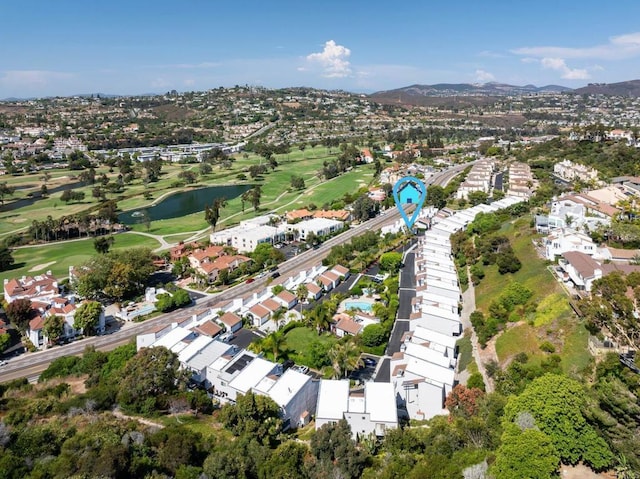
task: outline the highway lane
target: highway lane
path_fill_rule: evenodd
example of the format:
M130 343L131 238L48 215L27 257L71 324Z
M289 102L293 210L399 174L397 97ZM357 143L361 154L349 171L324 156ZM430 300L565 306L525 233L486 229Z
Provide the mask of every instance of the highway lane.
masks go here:
M8 360L8 364L0 367L0 383L23 377L34 378L48 367L53 360L62 356L81 355L86 346L94 345L98 350L109 351L126 343L139 334L161 326L165 326L184 318L199 308L210 307L227 300L257 292L266 286L269 278L263 277L249 284L243 283L235 286L213 297L209 296L198 299L193 307L161 315L143 322L125 324L122 329L111 334L82 339L63 346L56 346L47 350L30 353ZM379 230L383 226L392 224L400 218L400 212L395 208L390 208L375 218L331 238L315 249L308 250L281 264L278 269L283 278L318 264L326 257L333 246L347 242L352 238L369 230ZM434 175L425 181L426 186L434 184L444 186L454 177L470 164L456 166Z

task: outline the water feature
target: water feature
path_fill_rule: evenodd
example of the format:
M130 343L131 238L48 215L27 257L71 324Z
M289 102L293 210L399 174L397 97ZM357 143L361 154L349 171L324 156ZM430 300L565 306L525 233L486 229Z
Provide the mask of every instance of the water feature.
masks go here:
M152 206L123 212L118 217L120 222L126 224L132 224L139 223L144 216L146 211L152 221L165 219L176 218L199 212L204 210L206 205L211 205L216 198L223 197L229 200L239 196L254 186L252 185L228 185L226 186L214 186L184 191L179 192L168 196Z
M373 303L365 301L345 301L344 306L345 309L347 310L351 309L355 309L367 312L371 311L373 307Z

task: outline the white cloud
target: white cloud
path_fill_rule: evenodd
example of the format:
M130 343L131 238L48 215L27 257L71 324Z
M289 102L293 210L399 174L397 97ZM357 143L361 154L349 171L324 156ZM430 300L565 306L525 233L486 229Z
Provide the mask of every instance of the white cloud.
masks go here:
M151 81L151 86L152 88L161 89L165 89L172 86L172 83L168 80L167 79L162 77L159 77Z
M306 56L306 61L319 64L323 69L323 76L330 78L343 78L349 76L351 73L350 63L348 59L351 53L350 49L337 44L334 40L330 40L325 43L323 51L319 53L313 53Z
M477 54L477 56L487 58L502 58L506 55L492 51L488 50L483 50Z
M640 56L640 31L608 38L608 43L580 48L553 46L542 46L524 47L511 50L514 54L543 58L562 58L566 59L589 58L607 60L613 60L629 58Z
M477 69L475 72L475 76L477 81L480 82L488 82L493 81L495 80L495 76L489 72L486 71L481 69Z
M541 61L542 68L555 70L561 72L561 78L565 79L574 80L582 80L589 79L590 75L586 69L573 69L568 67L564 59L558 58L542 58Z
M1 84L11 87L15 86L24 87L44 87L49 85L54 82L64 81L73 78L73 74L62 72L39 70L10 70L4 72L4 75L0 79Z

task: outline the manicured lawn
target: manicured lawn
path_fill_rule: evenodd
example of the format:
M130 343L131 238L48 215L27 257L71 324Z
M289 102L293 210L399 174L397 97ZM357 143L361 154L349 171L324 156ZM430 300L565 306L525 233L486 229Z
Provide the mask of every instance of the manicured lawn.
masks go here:
M339 340L334 336L324 332L320 337L317 333L309 328L303 326L291 330L285 335L286 341L286 345L288 352L288 357L296 362L303 364L308 364L310 361L306 354L309 350L312 343L317 342L330 345L334 344Z
M43 273L49 270L59 278L67 277L69 266L73 265L77 266L83 263L96 253L93 244L94 238L47 245L40 245L35 247L21 248L13 251L13 255L17 268L0 273L0 280L7 278L20 277L24 275L31 275ZM116 234L113 249L124 249L142 246L152 248L158 247L159 243L152 238L132 233Z

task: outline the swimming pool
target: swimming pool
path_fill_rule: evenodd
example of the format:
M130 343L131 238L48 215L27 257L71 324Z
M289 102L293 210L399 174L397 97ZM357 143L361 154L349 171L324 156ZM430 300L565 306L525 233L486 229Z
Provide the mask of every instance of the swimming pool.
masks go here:
M344 303L344 307L346 310L353 309L357 309L363 311L371 311L373 306L371 302L359 301L347 301Z

